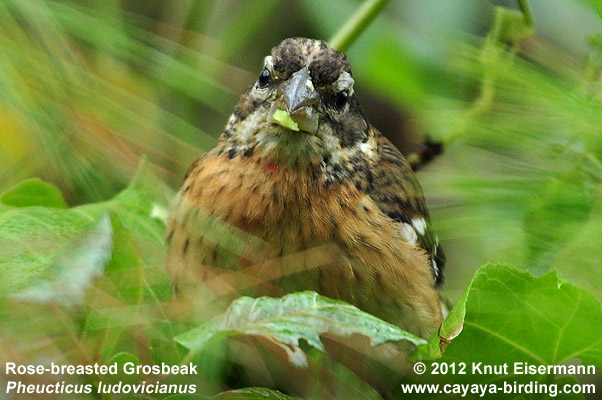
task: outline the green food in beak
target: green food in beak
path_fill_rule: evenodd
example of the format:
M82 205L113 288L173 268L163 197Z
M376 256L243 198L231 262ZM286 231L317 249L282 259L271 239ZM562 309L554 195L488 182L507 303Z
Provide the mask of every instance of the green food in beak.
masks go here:
M299 131L299 127L297 122L296 122L291 118L289 113L285 110L277 109L272 115L272 119L280 125L291 130L295 131Z
M293 131L301 131L316 134L318 127L318 114L316 108L320 103L320 96L318 91L314 88L309 71L305 68L296 72L278 89L280 97L272 104L267 120L270 123L274 123Z

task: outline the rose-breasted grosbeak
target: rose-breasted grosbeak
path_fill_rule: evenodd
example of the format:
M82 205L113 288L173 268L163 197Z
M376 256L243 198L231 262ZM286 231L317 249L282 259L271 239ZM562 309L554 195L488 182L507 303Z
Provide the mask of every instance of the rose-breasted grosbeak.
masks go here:
M167 236L169 245L168 268L179 288L206 282L216 294L247 292L252 286L255 294L276 295L292 291L313 290L332 298L341 299L420 336L427 336L439 326L442 316L436 287L440 282L445 257L431 228L421 188L406 160L394 146L366 120L356 98L350 66L345 55L331 48L323 41L295 38L285 40L267 57L258 79L241 97L216 147L191 164L170 215Z

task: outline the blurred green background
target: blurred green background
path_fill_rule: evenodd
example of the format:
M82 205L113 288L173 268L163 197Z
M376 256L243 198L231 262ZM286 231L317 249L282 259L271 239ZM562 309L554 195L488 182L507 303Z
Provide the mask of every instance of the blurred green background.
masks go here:
M602 185L602 121L599 72L602 64L602 25L594 2L566 0L531 0L535 31L521 25L504 24L498 6L518 10L518 1L428 0L392 1L348 51L360 100L370 120L408 155L427 138L445 143L444 153L419 173L436 228L449 257L444 294L455 300L467 285L475 270L485 262L501 262L538 273L557 267L561 275L589 289L602 299ZM255 80L266 54L285 37L298 36L329 39L362 3L354 0L268 0L88 1L0 0L0 193L26 177L38 176L61 187L70 206L109 199L130 181L142 155L146 155L161 177L175 190L192 160L215 144L240 93Z

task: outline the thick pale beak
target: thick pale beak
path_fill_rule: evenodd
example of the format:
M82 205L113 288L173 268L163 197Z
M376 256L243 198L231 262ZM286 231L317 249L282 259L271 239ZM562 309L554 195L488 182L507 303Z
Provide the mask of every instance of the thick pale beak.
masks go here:
M309 72L306 67L293 74L289 80L285 82L280 90L281 94L281 100L274 103L271 108L268 117L268 122L277 124L294 131L304 131L315 134L318 127L318 118L316 110L313 106L319 103L320 99L318 91L314 87Z
M306 67L293 74L289 80L284 85L282 89L284 100L286 104L287 110L291 115L303 107L315 105L320 100L319 93L315 90L309 72Z

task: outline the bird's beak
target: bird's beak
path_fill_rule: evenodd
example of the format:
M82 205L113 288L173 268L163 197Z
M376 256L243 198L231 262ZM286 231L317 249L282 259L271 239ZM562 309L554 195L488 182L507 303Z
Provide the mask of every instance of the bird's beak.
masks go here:
M291 115L303 107L315 105L320 100L319 93L315 90L308 69L304 68L293 74L289 80L283 86L282 91L287 110Z
M281 100L274 103L271 108L268 118L268 122L277 124L294 131L304 131L315 134L318 127L318 118L316 110L313 106L320 102L320 97L318 92L314 87L309 72L306 67L292 74L291 78L284 83L280 90L281 96Z

